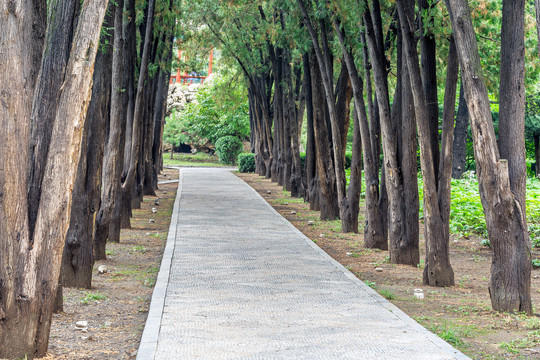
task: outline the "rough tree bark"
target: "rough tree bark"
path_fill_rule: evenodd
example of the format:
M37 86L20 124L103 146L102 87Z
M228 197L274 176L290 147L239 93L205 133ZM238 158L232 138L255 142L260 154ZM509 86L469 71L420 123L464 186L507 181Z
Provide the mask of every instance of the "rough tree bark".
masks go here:
M71 193L75 180L85 115L90 98L93 69L102 22L107 4L107 0L88 0L83 4L65 73L66 79L62 88L57 94L59 98L55 116L36 215L32 233L29 224L29 204L27 191L30 167L28 163L31 107L33 92L29 78L32 72L32 3L23 1L3 3L0 13L0 38L5 50L0 55L0 91L3 105L0 109L0 145L3 155L0 160L0 250L0 357L32 358L46 355L52 312L59 278L62 252L68 227L71 204Z
M499 151L492 122L487 89L483 79L479 54L469 8L465 0L447 0L446 2L450 15L462 72L462 79L465 89L465 95L470 117L474 149L477 167L480 194L484 210L489 238L494 251L489 288L493 308L498 311L521 312L532 315L532 307L530 291L531 259L530 246L524 207L512 190L510 181L508 160L500 158ZM506 42L501 44L503 48L509 46L504 31L521 31L523 13L521 5L524 1L519 1L514 10L510 8L503 9L504 25L508 30L503 29L503 37ZM522 39L516 45L518 51L514 51L511 57L512 61L520 62L520 58L524 55L520 48ZM510 20L513 11L519 12L516 17L519 21ZM521 76L518 72L512 74L511 78ZM503 8L511 3L504 1ZM510 80L519 82L516 78ZM514 101L520 101L517 97Z
M132 136L129 167L124 181L122 184L122 190L126 192L133 188L137 174L140 165L140 153L144 108L144 102L146 93L145 88L145 82L148 75L148 68L152 38L154 14L155 0L149 0L146 22L144 42L141 46L143 46L137 89L135 100L133 119Z
M358 118L358 124L355 124L361 134L363 155L364 168L366 180L365 211L364 244L366 248L372 248L387 249L388 247L386 239L384 235L382 219L378 205L379 197L379 188L378 157L375 159L369 128L363 94L363 82L359 75L351 52L347 50L345 43L345 34L340 28L337 20L334 20L334 28L338 36L344 58L352 85L354 100L356 117L355 122ZM351 178L353 173L351 169ZM356 213L356 218L358 217L358 213Z
M339 210L335 192L336 187L335 180L334 164L332 160L326 116L326 108L324 100L324 92L319 85L321 82L321 75L318 63L316 58L313 55L310 59L312 81L312 85L317 84L316 86L312 86L313 104L313 122L316 153L317 175L318 180L320 217L321 220L333 220L339 217Z
M95 221L94 252L94 256L96 260L106 259L106 244L109 237L110 225L115 204L120 186L120 176L122 171L123 149L125 134L125 129L127 98L125 92L125 67L124 63L125 51L123 31L122 27L124 2L123 0L118 0L115 12L114 25L115 30L113 48L111 91L110 122L108 139L105 148L105 152L103 160L101 202Z
M383 139L384 163L383 171L385 175L384 179L387 191L388 201L388 235L390 255L390 262L401 263L417 266L416 256L409 256L405 254L399 254L402 249L406 254L411 252L411 244L417 243L417 239L411 238L407 231L407 224L403 208L405 206L403 178L401 173L398 149L398 139L395 126L392 117L389 99L384 57L381 58L371 19L370 12L366 11L363 19L366 26L366 34L370 58L373 69L375 86ZM375 12L381 9L374 9ZM401 96L396 96L397 100Z
M426 262L424 270L424 284L434 286L450 286L454 284L454 273L449 261L448 240L449 233L444 231L448 227L443 223L449 219L443 216L439 201L440 197L449 197L445 202L449 202L450 186L446 186L441 194L438 181L438 171L433 160L438 154L438 140L436 144L437 150L433 148L431 121L428 111L414 37L414 0L400 0L396 2L399 15L404 47L404 57L406 61L414 103L414 108L418 132L422 170L424 203L424 237L426 244ZM452 96L454 105L458 70L454 56L449 65L449 70L454 70L450 74L453 78L446 85L454 88L447 95ZM450 173L447 171L448 178L444 181L450 183ZM451 142L445 145L451 147ZM447 140L452 138L446 136Z
M70 225L66 238L66 243L63 254L60 284L66 287L91 288L92 270L94 262L93 249L94 216L100 206L101 169L104 152L105 136L105 129L108 125L110 109L112 50L110 45L103 45L112 43L112 35L105 31L100 40L101 47L96 57L95 70L93 79L92 98L88 110L85 127L80 159L75 186L73 192L73 204L71 212ZM114 16L114 5L110 4L103 24L104 27L111 27Z
M395 121L399 130L397 134L398 146L398 159L402 175L403 189L403 203L400 208L404 221L404 232L408 241L403 241L399 243L390 243L394 248L392 252L396 254L396 262L401 263L413 264L419 262L419 203L417 171L417 130L414 103L410 79L404 54L403 33L399 30L397 36L397 73L399 77L397 84L392 111L392 117Z
M306 129L307 137L305 163L304 175L305 183L304 181L305 193L304 200L310 203L310 210L319 210L318 205L318 196L312 197L312 194L314 190L316 173L316 155L314 131L313 116L313 109L312 86L309 58L309 54L307 52L303 57L304 85L303 85L306 102Z
M467 105L465 101L463 83L460 87L459 103L455 122L454 133L453 150L452 173L452 178L459 179L466 170L467 166L466 154L469 120Z
M436 176L438 176L439 160L439 109L437 92L436 45L436 40L432 30L434 25L432 15L421 16L421 29L422 35L420 38L420 44L422 84L423 84L427 116L428 116L429 133L429 137L431 144L433 162ZM434 2L427 0L418 0L418 4L421 11L425 14L430 14L430 11L434 5Z
M334 166L340 216L342 220L342 231L348 230L352 227L351 222L351 217L347 215L349 199L346 198L346 184L344 162L340 121L336 107L336 101L332 84L332 78L333 74L328 41L323 19L320 21L322 50L319 44L318 36L315 32L305 6L303 0L297 0L303 16L304 23L310 35L315 53L321 72L324 91L330 120L332 139ZM347 66L343 63L342 66Z

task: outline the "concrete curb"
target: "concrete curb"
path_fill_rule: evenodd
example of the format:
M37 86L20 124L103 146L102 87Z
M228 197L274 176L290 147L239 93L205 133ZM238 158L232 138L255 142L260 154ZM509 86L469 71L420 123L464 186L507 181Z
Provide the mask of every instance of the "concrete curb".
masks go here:
M421 325L393 304L384 298L374 290L367 285L324 251L286 219L276 210L254 189L237 176L235 176L238 181L243 183L260 198L261 198L271 211L277 215L290 229L296 233L307 243L313 248L324 258L347 276L351 280L365 291L379 303L399 318L410 325L416 330L423 333L425 332L428 338L431 342L442 350L452 355L459 360L470 360L470 358Z
M176 237L177 226L179 221L179 209L182 190L182 172L179 170L178 186L167 239L158 275L154 289L147 318L137 354L136 360L149 360L154 359L157 348L158 341L165 301L169 280L170 271L174 252Z

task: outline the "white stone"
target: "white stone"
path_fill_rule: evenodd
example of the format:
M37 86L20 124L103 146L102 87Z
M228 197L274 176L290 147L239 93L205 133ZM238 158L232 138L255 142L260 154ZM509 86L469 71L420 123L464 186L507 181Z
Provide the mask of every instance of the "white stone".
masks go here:
M377 272L383 272L383 268L381 267L376 267L375 270Z
M157 209L155 208L153 208L151 209L152 213L157 213Z
M100 265L97 270L98 272L98 274L103 274L108 272L109 271L107 267L108 266L102 265Z
M76 327L79 328L84 328L88 327L88 322L86 321L77 321L75 324Z
M149 222L150 223L155 223L155 220L154 219L150 219Z
M293 210L294 211L291 211L292 216L293 215L297 214L297 212Z
M308 221L308 225L314 225L314 221L310 220Z

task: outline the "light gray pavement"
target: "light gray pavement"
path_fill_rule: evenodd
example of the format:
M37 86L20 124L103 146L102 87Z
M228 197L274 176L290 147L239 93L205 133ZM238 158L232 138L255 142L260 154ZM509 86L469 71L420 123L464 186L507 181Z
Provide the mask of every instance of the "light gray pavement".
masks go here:
M165 252L137 359L416 359L469 359L421 326L358 279L314 244L282 217L252 189L227 169L185 169L181 170L178 193Z

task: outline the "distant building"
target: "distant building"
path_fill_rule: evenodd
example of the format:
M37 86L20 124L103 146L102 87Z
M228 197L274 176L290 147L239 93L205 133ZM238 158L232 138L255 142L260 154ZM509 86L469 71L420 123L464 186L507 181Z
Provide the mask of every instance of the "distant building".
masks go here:
M207 77L212 73L214 51L215 50L211 49L208 56L208 64L209 62L207 76L201 76L193 71L188 74L187 71L181 72L182 71L178 68L175 74L171 74L170 83L179 83L187 85L197 83L202 84ZM179 61L182 57L183 51L177 48Z

